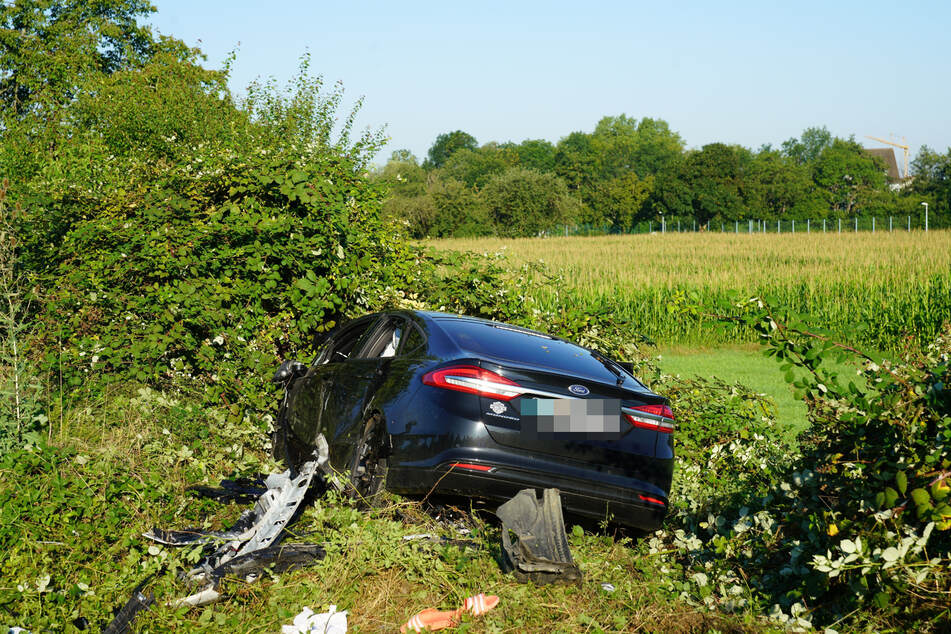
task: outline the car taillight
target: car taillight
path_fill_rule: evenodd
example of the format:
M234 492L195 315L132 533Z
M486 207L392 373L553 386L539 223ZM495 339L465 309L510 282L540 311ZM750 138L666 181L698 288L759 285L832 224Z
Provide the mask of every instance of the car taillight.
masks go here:
M639 499L642 501L661 506L665 506L666 505L664 501L657 498L651 497L652 496L638 495Z
M496 373L474 366L455 366L430 372L423 376L422 382L428 385L468 393L476 394L500 400L507 401L523 394L524 390L516 383Z
M493 466L489 465L470 463L463 463L457 462L455 463L451 463L450 467L452 468L483 472L490 472L494 470Z
M675 426L673 413L669 406L664 404L652 404L632 407L622 407L623 416L635 427L668 433L673 433Z

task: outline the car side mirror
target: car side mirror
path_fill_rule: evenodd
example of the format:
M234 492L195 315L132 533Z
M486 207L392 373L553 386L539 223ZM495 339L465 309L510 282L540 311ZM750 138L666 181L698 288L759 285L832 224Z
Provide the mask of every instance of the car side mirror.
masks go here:
M283 362L279 367L273 376L271 381L275 384L280 384L287 383L306 373L306 367L302 362L289 360Z

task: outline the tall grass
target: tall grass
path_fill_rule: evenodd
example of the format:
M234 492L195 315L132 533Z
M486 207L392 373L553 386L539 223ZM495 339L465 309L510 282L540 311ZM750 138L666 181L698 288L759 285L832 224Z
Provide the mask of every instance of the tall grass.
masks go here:
M428 242L440 249L506 252L514 265L537 260L562 273L568 285L544 289L538 300L550 308L576 304L593 309L611 309L640 333L662 343L705 344L748 340L749 334L738 330L717 331L712 325L671 313L669 306L679 297L692 292L704 304L713 305L735 290L741 294L767 296L798 312L811 315L818 325L842 334L855 324L865 322L869 327L853 342L884 349L899 349L907 337L915 340L933 337L943 321L951 320L951 231L838 234L739 234L701 233L511 239L448 239Z

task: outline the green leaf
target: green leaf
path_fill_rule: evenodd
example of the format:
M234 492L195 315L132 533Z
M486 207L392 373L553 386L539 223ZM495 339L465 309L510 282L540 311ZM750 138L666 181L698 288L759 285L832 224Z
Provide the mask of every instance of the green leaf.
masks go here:
M906 492L907 486L907 478L903 470L896 473L895 479L899 491L903 496Z
M912 491L910 495L916 506L922 506L926 504L930 504L930 495L925 489L921 488L917 488Z
M890 562L895 561L899 558L900 554L897 548L893 547L887 547L882 553L882 557L886 562Z
M890 598L888 594L884 592L880 592L875 595L873 600L875 604L878 608L883 609L887 608L890 604Z
M898 492L894 489L888 486L885 491L885 499L884 504L886 508L890 508L894 507L896 503L899 496Z

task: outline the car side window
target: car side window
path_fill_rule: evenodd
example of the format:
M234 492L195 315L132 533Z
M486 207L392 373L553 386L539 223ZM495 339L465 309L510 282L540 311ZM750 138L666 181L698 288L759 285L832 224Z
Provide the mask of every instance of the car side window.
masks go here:
M407 324L405 320L399 317L390 317L382 322L367 340L366 344L358 354L358 358L389 358L395 356L405 332Z
M400 348L398 354L401 356L412 354L418 351L425 346L427 340L417 325L407 322L406 331L402 339Z
M318 358L317 364L321 364L342 361L352 358L355 352L361 349L358 345L376 322L374 318L360 320L345 328L338 334L333 336Z

